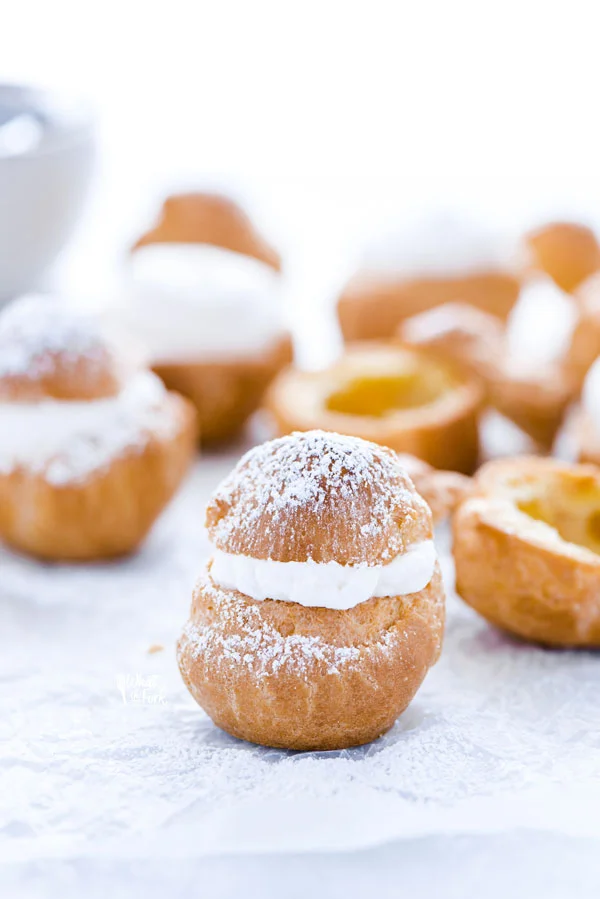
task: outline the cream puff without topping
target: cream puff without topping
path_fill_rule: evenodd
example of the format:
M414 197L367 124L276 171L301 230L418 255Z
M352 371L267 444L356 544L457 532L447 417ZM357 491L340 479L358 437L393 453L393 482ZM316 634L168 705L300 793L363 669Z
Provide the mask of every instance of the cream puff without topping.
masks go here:
M192 459L196 434L194 409L178 395L167 393L159 379L150 372L131 368L101 335L95 321L48 297L27 297L6 308L0 316L0 539L22 551L48 560L80 560L97 559L128 553L137 547L178 486Z
M539 457L520 457L487 463L477 474L474 494L461 505L454 516L453 529L457 592L470 605L493 624L524 639L557 646L600 646L600 472L594 466L572 465Z
M244 457L209 502L206 522L214 553L194 593L191 616L178 645L179 666L188 689L217 725L237 737L270 746L304 750L339 749L371 741L387 731L409 703L440 651L444 613L444 594L433 544L431 514L392 451L358 439L320 432L292 435L258 446Z
M349 347L335 364L323 371L309 372L289 368L278 377L267 393L265 405L273 417L279 434L318 428L358 436L415 456L438 468L469 473L475 468L478 455L477 418L484 394L479 382L454 363L443 362L417 350L385 344L359 343Z

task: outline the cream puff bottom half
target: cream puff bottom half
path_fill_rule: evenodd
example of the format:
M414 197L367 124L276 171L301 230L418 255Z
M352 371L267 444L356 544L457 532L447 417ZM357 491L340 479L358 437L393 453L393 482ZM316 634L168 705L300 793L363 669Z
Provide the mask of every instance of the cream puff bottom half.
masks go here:
M426 587L411 595L370 599L344 611L273 600L256 601L238 592L216 586L207 572L195 588L190 619L178 644L178 659L183 678L194 698L220 728L239 738L271 747L300 750L331 750L364 744L384 734L411 701L431 665L435 663L440 652L444 619L444 592L438 563Z

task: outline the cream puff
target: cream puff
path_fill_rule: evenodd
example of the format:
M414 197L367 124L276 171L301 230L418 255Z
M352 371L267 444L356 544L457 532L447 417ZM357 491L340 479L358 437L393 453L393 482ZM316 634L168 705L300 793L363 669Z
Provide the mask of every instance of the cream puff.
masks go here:
M573 292L589 277L600 269L600 247L594 233L589 227L571 222L554 222L532 231L525 236L525 243L530 259L531 267L548 275L566 292Z
M519 293L519 265L512 245L466 223L443 219L413 229L410 234L394 235L376 243L367 251L359 268L344 289L338 301L338 317L344 339L348 341L391 338L403 319L444 303L463 302L505 319L516 301Z
M471 606L493 624L524 639L557 646L600 646L600 473L595 466L571 465L547 458L520 457L487 463L477 474L474 494L458 508L453 521L453 550L456 568L457 593Z
M194 409L186 400L165 390L160 379L150 372L129 367L104 338L94 320L49 297L29 296L13 303L0 314L0 539L21 551L47 560L92 560L129 553L139 545L178 486L193 458L196 436Z
M431 514L392 451L359 439L315 431L277 439L252 449L217 489L208 506L206 520L213 553L194 591L190 619L177 645L180 670L190 693L217 725L236 737L268 746L299 750L332 750L363 744L384 734L410 702L440 651L444 617L444 592L432 536Z
M266 387L281 368L290 362L292 357L291 339L284 323L280 277L271 267L252 258L210 244L173 243L142 246L132 256L119 308L114 313L118 328L135 337L145 352L148 362L169 389L176 390L191 400L197 409L201 440L204 445L226 442L235 438L259 406Z
M298 430L322 429L361 437L417 457L437 468L469 473L476 467L478 455L478 413L484 396L479 381L454 363L447 363L420 351L386 344L360 343L348 347L342 357L328 369L320 371L306 371L290 368L281 373L267 393L265 407L272 417L279 435Z
M198 243L215 245L256 259L277 270L281 269L281 259L278 253L256 229L244 210L231 199L219 194L200 192L171 195L164 201L158 223L135 242L134 249L154 243Z
M486 389L487 402L520 428L543 448L549 448L552 444L569 405L577 393L577 384L565 363L578 313L576 303L547 279L526 285L507 329L493 316L462 304L447 304L407 320L398 328L398 338L402 343L426 350L443 359L458 361L480 378Z

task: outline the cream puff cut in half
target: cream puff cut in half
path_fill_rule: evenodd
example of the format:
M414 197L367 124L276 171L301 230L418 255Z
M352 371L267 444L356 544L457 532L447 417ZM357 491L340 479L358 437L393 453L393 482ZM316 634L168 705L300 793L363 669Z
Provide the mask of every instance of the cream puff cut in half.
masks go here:
M491 623L521 638L549 645L571 647L600 646L600 470L594 466L572 465L548 458L518 457L487 463L477 475L474 494L458 508L453 521L454 552L457 591L464 600Z
M306 371L290 368L281 373L267 393L265 406L275 421L278 433L319 428L360 437L418 457L436 468L471 473L476 465L478 456L478 416L484 392L479 380L456 363L438 359L432 354L409 348L381 343L358 343L348 347L340 359L327 369L319 371Z

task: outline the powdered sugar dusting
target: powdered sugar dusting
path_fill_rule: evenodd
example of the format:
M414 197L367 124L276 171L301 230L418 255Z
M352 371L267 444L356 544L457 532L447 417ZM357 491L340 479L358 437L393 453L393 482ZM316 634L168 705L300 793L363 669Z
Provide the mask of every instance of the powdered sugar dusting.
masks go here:
M390 451L359 438L321 431L310 431L290 435L262 444L246 454L217 490L211 505L216 510L227 510L215 522L209 506L208 524L212 539L216 546L227 551L233 539L250 545L259 530L262 538L281 539L282 531L291 545L295 539L293 518L296 511L328 524L329 532L339 526L343 529L346 542L364 546L363 556L352 560L353 564L366 563L368 538L381 539L386 532L393 531L394 535L381 549L380 563L393 558L402 548L402 535L394 523L403 520L409 522L429 514L425 503L412 487L395 455Z
M33 380L52 373L57 355L64 366L73 366L84 357L90 367L96 366L99 371L106 364L107 348L94 317L69 308L66 304L54 298L38 295L28 295L11 304L0 316L0 377L26 377Z
M206 582L202 588L208 589L218 617L218 625L201 626L192 620L187 623L180 644L180 655L189 647L193 658L201 657L209 664L217 664L237 669L241 666L258 678L274 675L282 669L289 669L307 681L316 664L325 665L328 675L339 674L342 667L360 660L363 651L354 646L338 646L327 643L320 637L295 634L284 636L267 622L256 605ZM390 640L387 630L382 636L382 646Z

